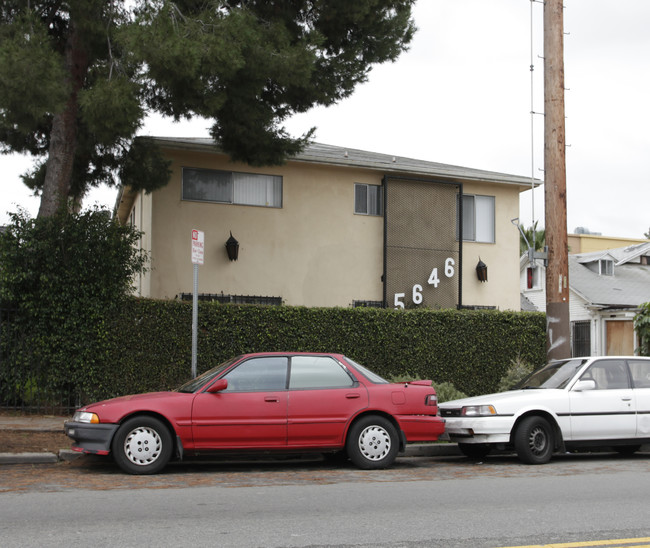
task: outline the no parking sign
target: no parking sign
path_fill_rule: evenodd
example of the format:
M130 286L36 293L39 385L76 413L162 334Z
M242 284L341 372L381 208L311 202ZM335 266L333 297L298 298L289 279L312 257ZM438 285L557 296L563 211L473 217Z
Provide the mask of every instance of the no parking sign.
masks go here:
M192 230L191 251L192 264L204 265L204 232L194 229Z

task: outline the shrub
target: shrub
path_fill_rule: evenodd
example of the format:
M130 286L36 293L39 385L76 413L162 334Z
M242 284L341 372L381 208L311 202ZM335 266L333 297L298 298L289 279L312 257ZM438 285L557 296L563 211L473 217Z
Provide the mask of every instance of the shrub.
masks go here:
M61 213L49 218L30 219L24 212L12 214L10 223L0 237L0 305L11 310L10 320L4 325L1 341L0 379L13 383L12 389L23 401L33 401L37 393L48 394L48 398L65 393L93 394L102 389L102 381L112 382L111 375L106 373L113 365L107 359L109 329L130 291L132 276L144 270L147 257L135 245L141 235L131 228L121 226L112 220L108 211L97 209L80 214Z
M650 356L650 301L641 305L640 310L634 318L634 326L640 342L637 352L643 356Z
M512 360L507 370L505 375L501 378L497 387L497 392L501 392L510 390L518 383L532 373L534 368L532 365L523 362L519 354L518 354L516 358Z
M460 399L467 397L467 395L459 390L456 389L454 385L448 382L444 382L442 383L434 383L434 385L439 403Z

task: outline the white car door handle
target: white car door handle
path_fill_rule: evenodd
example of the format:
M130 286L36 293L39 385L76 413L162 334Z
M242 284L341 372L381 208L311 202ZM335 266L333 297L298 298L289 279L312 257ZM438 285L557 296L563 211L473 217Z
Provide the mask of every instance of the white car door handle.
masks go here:
M631 401L632 398L630 397L624 397L623 396L622 401L627 401L625 402Z

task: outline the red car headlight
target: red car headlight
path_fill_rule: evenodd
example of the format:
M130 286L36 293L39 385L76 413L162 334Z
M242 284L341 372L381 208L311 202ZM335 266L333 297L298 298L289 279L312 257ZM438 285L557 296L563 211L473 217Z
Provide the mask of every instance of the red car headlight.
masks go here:
M92 424L96 424L100 423L99 417L94 413L78 411L73 415L73 422L76 422Z

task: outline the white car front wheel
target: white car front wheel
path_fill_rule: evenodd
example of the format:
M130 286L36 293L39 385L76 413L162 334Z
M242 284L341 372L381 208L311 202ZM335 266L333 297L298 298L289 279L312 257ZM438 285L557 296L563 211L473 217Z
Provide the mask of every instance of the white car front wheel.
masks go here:
M516 429L514 435L514 444L517 455L524 463L531 464L543 464L550 461L554 448L554 435L552 427L547 420L542 417L536 416L531 416L523 419Z

